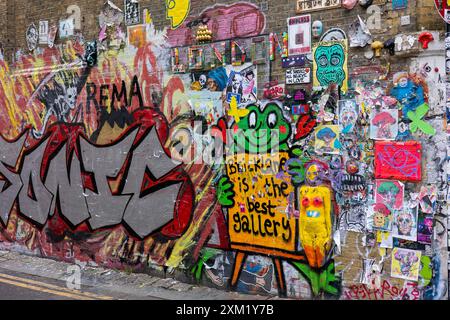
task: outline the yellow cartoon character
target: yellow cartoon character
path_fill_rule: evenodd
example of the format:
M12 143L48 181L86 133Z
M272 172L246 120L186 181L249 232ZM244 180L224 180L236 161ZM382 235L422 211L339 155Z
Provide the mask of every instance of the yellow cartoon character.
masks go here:
M172 29L175 29L179 27L184 21L188 15L190 10L190 0L166 0L167 14L167 19L171 19L171 25Z
M299 227L300 239L307 258L308 262L311 267L318 268L322 267L325 262L325 258L328 252L331 248L332 240L331 201L331 193L329 188L324 186L311 187L309 186L304 186L300 188L300 208Z

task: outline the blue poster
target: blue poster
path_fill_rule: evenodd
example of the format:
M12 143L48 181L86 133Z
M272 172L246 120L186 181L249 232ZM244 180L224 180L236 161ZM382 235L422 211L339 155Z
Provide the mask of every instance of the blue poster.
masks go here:
M407 8L408 4L408 0L392 0L392 6L393 10L403 9Z

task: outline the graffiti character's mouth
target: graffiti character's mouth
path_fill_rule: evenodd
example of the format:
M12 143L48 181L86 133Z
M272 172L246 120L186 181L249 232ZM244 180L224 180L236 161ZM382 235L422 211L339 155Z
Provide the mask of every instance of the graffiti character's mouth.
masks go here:
M316 210L308 210L306 211L307 217L310 217L315 218L320 217L320 212Z
M366 186L365 180L363 176L359 175L355 175L345 174L342 176L341 183L341 187L342 191L349 191L347 192L354 191L361 191L365 190Z
M261 150L266 150L271 149L273 140L276 145L277 146L285 141L281 140L277 142L278 139L275 138L279 137L279 133L274 130L267 130L268 132L266 133L258 134L257 129L250 133L251 134L245 133L245 146L249 146L253 147L258 148ZM235 141L238 142L240 140L235 137Z

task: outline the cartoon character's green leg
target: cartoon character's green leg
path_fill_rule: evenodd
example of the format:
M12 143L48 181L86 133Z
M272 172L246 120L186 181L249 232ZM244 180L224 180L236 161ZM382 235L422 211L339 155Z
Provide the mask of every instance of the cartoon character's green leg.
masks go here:
M291 264L309 280L311 287L314 296L318 296L321 291L331 294L336 295L338 294L338 289L335 285L338 280L334 273L334 261L330 262L327 267L326 265L323 269L315 269L311 268L308 264L302 262L298 262L292 261Z

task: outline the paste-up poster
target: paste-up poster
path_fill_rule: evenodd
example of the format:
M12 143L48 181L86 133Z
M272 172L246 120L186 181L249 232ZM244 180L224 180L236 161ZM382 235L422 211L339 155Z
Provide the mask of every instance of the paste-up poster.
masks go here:
M74 19L69 18L69 19L60 20L59 25L59 37L62 38L66 38L70 37L74 35L75 28L74 23Z
M188 91L189 103L196 116L197 115L203 116L206 120L208 125L212 125L216 123L223 115L222 92L215 92L203 90L203 91Z
M231 102L231 98L234 96L239 104L248 104L257 101L257 68L254 64L247 63L240 67L232 66L227 66L228 81L226 89L226 99L228 103Z
M346 39L336 41L320 42L314 45L313 50L313 87L327 87L333 83L338 85L343 92L346 92L348 88L348 43Z
M376 180L376 203L382 203L386 205L392 209L399 210L403 208L404 190L404 184L398 181L384 180Z
M127 27L128 39L129 45L131 45L137 48L139 48L143 47L146 43L146 26L144 25L133 25L135 26L131 26Z
M385 231L391 231L392 227L393 213L387 206L381 203L376 203L371 206L373 214L372 217L373 224L372 222L372 229L374 230Z
M34 23L33 23L27 28L26 35L26 40L29 51L33 51L37 47L39 38L39 33Z
M58 31L58 27L56 25L52 25L54 26L51 26L49 31L48 38L48 44L49 48L53 48L56 39L56 35Z
M338 125L324 125L317 128L315 132L315 151L320 154L339 154L340 144L338 139L339 137L339 129Z
M395 211L394 218L393 231L392 233L395 238L403 239L411 241L417 241L417 207L413 208L406 208L406 207L402 210Z
M125 23L126 25L130 25L139 24L140 22L140 12L138 0L124 0L124 7Z
M375 178L380 179L388 179L406 181L421 181L422 149L421 144L416 141L399 142L395 141L375 141Z
M311 69L309 68L291 68L286 70L285 77L286 84L290 85L291 84L306 84L311 82Z
M398 131L398 109L390 109L388 110L382 110L378 112L374 112L371 114L370 125L370 138L376 140L393 140L397 137Z
M431 185L429 186L422 186L418 195L420 208L421 212L428 214L433 214L436 207L437 195L437 186L435 185Z
M420 209L418 212L417 233L417 241L424 244L432 244L433 228L433 216L422 212Z
M393 248L393 236L391 232L387 232L379 231L377 233L377 238L378 236L377 242L380 243L380 248Z
M305 15L301 16L293 17L287 19L288 25L288 56L303 54L311 53L311 15Z
M353 132L358 119L359 111L359 107L355 99L349 100L338 100L339 114L338 120L340 132L343 134L348 134Z
M238 104L240 104L242 99L243 91L243 78L239 72L231 71L227 85L226 92L226 98L228 103L230 103L233 96L234 97L235 97Z
M46 44L48 43L48 39L49 27L48 21L39 21L39 44Z
M413 281L418 281L420 267L421 251L412 250L400 248L395 248L392 250L391 265L391 277L403 279Z

